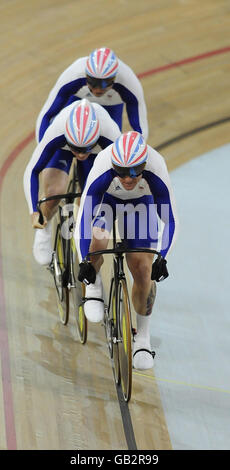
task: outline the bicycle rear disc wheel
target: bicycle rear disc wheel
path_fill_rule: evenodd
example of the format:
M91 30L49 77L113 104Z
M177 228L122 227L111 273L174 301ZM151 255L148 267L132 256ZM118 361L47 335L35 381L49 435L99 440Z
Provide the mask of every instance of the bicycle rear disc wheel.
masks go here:
M63 238L62 240L60 225L57 228L55 244L55 251L53 255L54 273L54 279L56 290L57 303L60 320L63 325L67 325L69 318L69 289L64 284L63 279L64 271L65 273L64 255Z
M131 322L131 316L129 300L127 287L125 279L120 281L118 291L119 324L120 336L121 341L119 343L119 357L120 365L121 383L123 395L126 402L130 400L132 388L132 357Z

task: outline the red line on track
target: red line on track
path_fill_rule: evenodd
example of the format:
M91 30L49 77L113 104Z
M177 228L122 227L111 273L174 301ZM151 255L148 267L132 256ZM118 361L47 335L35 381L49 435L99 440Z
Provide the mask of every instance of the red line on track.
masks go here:
M16 148L12 151L4 162L0 170L0 192L1 192L4 179L6 174L13 163L14 161L19 155L34 138L34 132L33 132L29 135L15 147Z
M5 431L6 435L7 449L12 450L16 450L17 446L14 413L13 398L11 376L9 345L7 325L7 318L5 300L4 286L2 264L2 255L0 250L0 352L1 362L2 380L3 400L5 423ZM6 176L7 172L15 160L26 146L34 139L34 132L28 136L20 143L16 147L9 155L5 161L0 171L0 193L1 193L5 176Z
M206 53L195 56L188 58L175 62L164 65L139 74L138 76L140 79L149 76L153 75L160 72L166 71L170 69L178 67L196 62L202 60L207 59L216 55L219 55L225 53L230 52L230 46L224 48L212 51L206 52Z
M5 302L4 287L2 266L1 243L0 244L0 349L2 374L3 396L4 405L6 437L7 443L7 448L11 450L16 449L17 445L14 414L13 398L11 378L9 344L7 326L7 318ZM158 67L139 74L138 77L140 79L165 71L201 60L207 59L214 56L230 52L230 46L209 52L208 52ZM34 132L26 137L23 141L19 143L9 155L3 164L0 170L0 194L1 192L5 176L13 163L20 154L34 138Z

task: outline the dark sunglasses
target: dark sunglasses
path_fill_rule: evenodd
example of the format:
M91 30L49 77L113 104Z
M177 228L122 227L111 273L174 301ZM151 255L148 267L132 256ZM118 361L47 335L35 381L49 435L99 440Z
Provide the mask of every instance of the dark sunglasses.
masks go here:
M118 167L120 166L113 165L113 168L120 178L124 178L128 176L132 178L138 177L143 172L146 163L143 163L143 164L136 166L128 168L126 167Z
M91 77L87 75L86 78L87 84L93 88L99 88L104 89L113 85L114 81L115 78L103 79L99 79L92 77Z
M67 144L71 150L75 151L74 152L83 154L90 153L97 144L97 141L96 143L90 146L84 147L79 147L72 145L69 143L67 143Z

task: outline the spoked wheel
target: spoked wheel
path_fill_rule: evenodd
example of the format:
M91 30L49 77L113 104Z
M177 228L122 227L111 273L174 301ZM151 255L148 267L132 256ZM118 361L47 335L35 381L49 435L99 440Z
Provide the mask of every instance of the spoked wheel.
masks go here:
M120 340L118 344L120 365L121 383L123 395L126 402L130 400L132 388L132 351L131 328L131 316L130 309L127 286L125 280L119 281L118 296L119 320L120 318L119 327L120 336L121 342Z
M53 264L53 271L54 279L56 290L58 310L60 319L63 325L67 325L69 318L69 290L65 283L64 276L65 272L64 257L64 253L63 240L61 236L60 225L57 228L55 244L55 249L52 260Z
M79 337L81 344L85 344L87 340L87 319L84 312L84 304L83 300L85 296L85 285L80 283L77 279L77 269L78 263L76 259L76 250L73 239L72 237L71 244L73 259L73 270L75 282L75 287L71 289L72 293L72 297L74 312L74 316L76 320L76 324Z
M118 338L119 331L117 317L117 308L115 288L115 283L113 279L111 285L109 308L109 322L107 326L108 330L109 336L107 336L111 357L113 358L114 368L115 383L119 386L121 377L120 372L119 353L118 346L119 336Z

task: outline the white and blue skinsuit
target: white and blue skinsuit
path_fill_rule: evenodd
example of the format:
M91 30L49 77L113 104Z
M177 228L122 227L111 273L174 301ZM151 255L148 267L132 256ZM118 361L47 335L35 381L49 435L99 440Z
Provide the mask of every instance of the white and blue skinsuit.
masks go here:
M128 210L135 212L134 208L141 207L149 210L143 210L143 213L136 212L135 227L135 237L125 237L128 243L128 248L144 247L156 249L160 252L163 257L166 257L176 238L178 225L174 197L167 168L164 159L159 153L148 145L148 159L140 180L133 190L126 190L123 186L112 166L111 159L111 152L112 144L105 149L99 153L94 162L93 167L88 176L85 188L81 198L80 208L78 212L74 237L80 262L88 254L92 235L92 226L98 226L105 229L109 232L112 228L112 221L107 219L104 211L103 204L110 206L116 213L119 222L119 208L125 204L131 203ZM159 220L163 222L163 230L161 234L158 225ZM126 232L129 224L128 216L124 221ZM140 232L146 228L145 236L141 236Z
M85 98L92 102L96 102L105 108L121 130L122 128L122 116L124 104L126 105L126 109L130 125L132 129L142 134L146 141L148 137L148 127L146 105L142 86L139 80L130 67L118 59L119 66L113 86L102 97L95 97L90 91L87 85L85 72L87 57L83 57L78 59L72 64L61 74L49 95L38 117L36 125L36 138L39 143L52 120L60 111L60 110L74 101Z
M45 168L51 167L60 169L68 174L74 157L68 146L64 133L66 121L72 109L76 106L76 101L62 110L48 128L43 137L35 149L24 173L24 190L29 208L31 214L37 211L37 205L39 194L39 173ZM92 167L94 160L99 152L115 141L121 134L117 124L111 118L105 109L96 103L91 103L94 109L100 124L100 136L96 146L93 148L92 152L85 161L78 161L78 175L81 188L83 188L88 175Z

